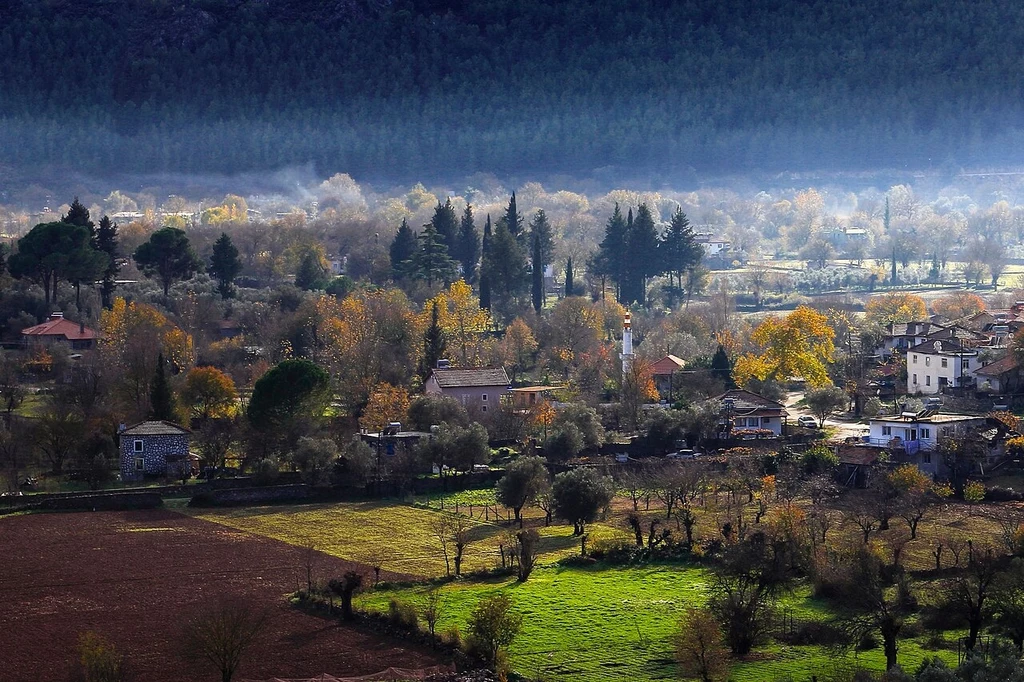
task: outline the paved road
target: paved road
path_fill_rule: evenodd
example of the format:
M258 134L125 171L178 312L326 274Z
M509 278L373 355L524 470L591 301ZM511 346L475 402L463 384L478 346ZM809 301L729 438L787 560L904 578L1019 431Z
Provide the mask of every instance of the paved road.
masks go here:
M850 420L843 420L834 416L825 420L825 427L833 430L836 438L859 437L868 434L869 430L867 425ZM786 408L789 413L789 423L794 423L799 416L805 415L814 416L806 407L796 405L805 396L801 391L787 393L785 401Z

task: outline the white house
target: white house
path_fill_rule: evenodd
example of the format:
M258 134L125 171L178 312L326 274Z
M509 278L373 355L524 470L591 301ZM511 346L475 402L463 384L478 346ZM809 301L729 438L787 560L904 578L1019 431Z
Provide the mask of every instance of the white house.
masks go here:
M931 413L927 411L921 413L907 412L900 415L876 417L870 420L868 443L871 445L905 452L906 457L901 459L915 463L921 470L932 475L939 473L940 462L933 454L939 438L965 434L970 429L986 425L985 417L977 416Z
M725 257L725 255L731 248L731 241L727 239L716 237L709 233L699 233L695 235L695 241L702 246L707 257Z
M929 340L908 349L906 356L907 378L907 393L912 394L920 393L927 395L939 394L947 386L958 387L974 383L974 373L981 367L978 351L953 340Z
M733 437L768 435L768 432L777 437L782 435L782 429L788 413L783 405L754 393L740 389L733 389L713 399L720 402L721 415L719 420L721 430Z

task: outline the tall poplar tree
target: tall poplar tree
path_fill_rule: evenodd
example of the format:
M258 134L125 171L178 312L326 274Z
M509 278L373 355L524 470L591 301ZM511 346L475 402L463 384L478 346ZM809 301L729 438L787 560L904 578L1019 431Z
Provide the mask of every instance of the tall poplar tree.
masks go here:
M467 204L461 220L459 235L457 242L457 256L462 266L464 280L471 285L477 282L477 263L480 257L480 237L475 225L471 204Z
M164 356L160 352L150 394L151 412L151 418L157 420L171 420L175 419L174 410L174 397L167 379Z
M566 265L566 270L564 288L564 297L570 297L574 295L574 279L573 262L571 257L568 257Z

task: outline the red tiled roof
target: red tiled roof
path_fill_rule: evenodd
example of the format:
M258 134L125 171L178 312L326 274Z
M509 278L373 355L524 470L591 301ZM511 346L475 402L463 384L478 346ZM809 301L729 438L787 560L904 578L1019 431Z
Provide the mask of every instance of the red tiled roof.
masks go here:
M676 356L672 355L668 355L655 362L651 367L653 375L662 376L667 376L682 369L685 365L684 361Z
M1012 353L1008 353L1006 356L990 364L978 369L975 373L985 376L998 376L1013 370L1017 368L1018 364L1016 358Z
M47 337L63 337L69 341L86 340L94 340L99 338L99 333L94 330L62 317L52 317L45 322L22 330L22 336Z

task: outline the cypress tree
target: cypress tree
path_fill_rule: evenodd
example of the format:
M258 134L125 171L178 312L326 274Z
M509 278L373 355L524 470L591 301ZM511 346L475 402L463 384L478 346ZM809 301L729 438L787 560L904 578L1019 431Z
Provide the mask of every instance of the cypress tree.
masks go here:
M486 310L490 310L491 306L491 298L490 275L488 264L488 258L492 236L492 231L490 215L488 214L484 230L482 242L480 274L479 293L480 308Z
M475 225L471 205L467 204L461 220L457 249L458 259L462 265L463 277L467 283L474 284L477 280L477 263L480 256L480 237Z
M403 218L402 222L389 248L389 255L394 279L401 279L408 275L409 262L417 249L417 236L409 226L407 220Z
M295 278L295 285L299 288L308 291L322 289L326 286L327 282L326 272L320 260L319 255L312 251L308 251L301 261L300 266Z
M223 233L214 244L208 271L218 282L218 290L224 300L234 295L234 280L242 269L242 265L237 248L233 244L227 233Z
M504 314L509 312L522 294L527 281L526 251L511 233L504 220L499 220L489 244L488 255L486 259L491 298L495 308Z
M97 233L96 242L97 249L106 254L110 260L103 274L100 290L103 308L111 309L113 304L113 294L116 288L116 279L121 267L118 261L118 238L117 225L111 221L105 214L100 220Z
M711 361L711 374L716 378L721 380L725 383L726 387L730 389L735 387L735 383L732 378L732 365L727 353L720 343Z
M515 192L513 192L508 205L505 216L504 216L509 233L519 241L522 242L524 234L523 229L524 219L518 212L517 208Z
M424 352L420 362L420 379L425 382L433 369L437 367L438 361L444 358L447 350L447 338L439 322L438 305L435 301L432 306L430 326L424 331Z
M564 291L564 296L569 297L574 295L574 276L572 259L570 256L567 260L566 269Z
M550 225L543 210L539 210L530 224L531 246L532 300L535 311L539 314L544 305L545 299L544 274L546 267L550 262L553 249L553 241Z
M151 407L151 418L158 420L174 420L174 397L166 376L164 355L160 353L150 393Z

